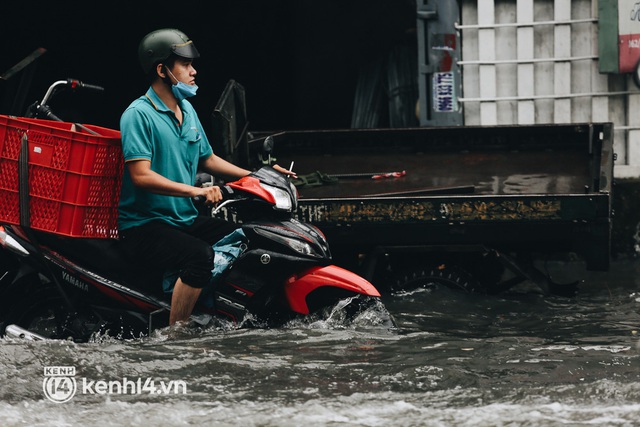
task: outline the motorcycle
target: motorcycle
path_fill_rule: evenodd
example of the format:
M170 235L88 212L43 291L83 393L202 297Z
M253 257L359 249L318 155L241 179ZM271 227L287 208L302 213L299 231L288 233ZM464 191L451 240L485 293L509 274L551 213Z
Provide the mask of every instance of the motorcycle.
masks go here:
M269 166L264 166L244 178L222 185L223 201L208 213L230 217L239 224L238 232L216 251L216 268L227 267L220 271L214 271L214 282L204 290L191 317L192 324L206 326L224 319L237 326L270 327L282 325L298 317L317 315L339 304L346 304L352 317L372 305L380 304L380 294L370 282L352 272L332 264L328 242L319 229L294 219L297 206L297 191L289 179ZM79 238L63 236L7 223L0 225L0 336L19 337L34 339L70 339L82 343L103 334L120 338L135 338L149 335L156 329L167 326L170 308L171 288L176 272L151 271L126 259L121 250L117 238ZM35 110L47 111L49 117L54 116L42 101Z

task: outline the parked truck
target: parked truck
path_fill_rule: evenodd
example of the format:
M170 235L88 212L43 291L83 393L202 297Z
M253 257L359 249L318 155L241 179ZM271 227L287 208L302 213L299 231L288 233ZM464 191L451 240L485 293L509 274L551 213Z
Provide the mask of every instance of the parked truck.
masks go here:
M576 289L576 281L560 284L536 266L539 261L547 259L577 259L583 261L588 270L605 271L609 269L611 238L613 167L614 160L612 123L594 123L506 126L472 126L399 129L362 129L249 132L243 87L231 81L213 113L214 139L224 143L213 148L231 160L253 168L271 154L284 167L292 165L299 178L296 182L300 196L297 217L319 227L330 241L335 262L355 270L381 288L397 289L427 283L440 283L469 290L498 293L524 281L535 283L546 293L573 294Z

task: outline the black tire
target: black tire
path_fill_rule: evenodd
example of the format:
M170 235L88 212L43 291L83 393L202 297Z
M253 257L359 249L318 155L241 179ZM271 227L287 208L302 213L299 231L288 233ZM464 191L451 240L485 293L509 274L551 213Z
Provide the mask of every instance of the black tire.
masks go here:
M437 266L429 266L425 268L413 268L402 271L395 275L392 286L392 292L410 291L420 288L431 288L436 289L441 286L451 289L468 293L485 293L484 287L470 274L458 267L452 266L439 265Z
M375 297L358 294L352 294L351 297L346 297L335 301L332 305L324 307L313 312L309 315L301 317L304 323L313 323L319 320L326 322L334 327L343 328L370 328L397 329L397 324L394 318L382 303L379 297Z
M382 327L388 329L394 329L398 327L395 319L382 303L379 297L373 297L365 295L359 295L350 301L350 303L346 306L347 318L350 323L357 326ZM372 314L370 317L368 314Z
M50 339L66 339L78 342L87 342L93 334L101 329L101 321L95 314L88 312L83 313L70 310L62 297L54 287L49 285L32 294L26 295L16 301L4 320L1 333L4 334L4 329L9 325L14 324L29 331Z

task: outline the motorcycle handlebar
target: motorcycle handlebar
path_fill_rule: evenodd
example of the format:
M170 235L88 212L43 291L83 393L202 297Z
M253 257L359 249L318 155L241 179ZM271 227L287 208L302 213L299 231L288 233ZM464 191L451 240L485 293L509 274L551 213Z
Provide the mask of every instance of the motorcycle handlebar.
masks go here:
M40 103L42 105L47 105L48 100L53 96L54 92L58 86L67 86L73 89L84 89L96 91L104 91L105 89L101 86L85 83L81 81L76 79L69 78L65 80L60 80L53 83L48 89L45 95Z
M222 202L229 200L234 192L233 191L229 186L225 185L219 187L221 191L222 195ZM192 198L193 202L196 204L201 204L205 202L205 197L201 196L197 196Z
M104 87L96 85L84 83L78 81L78 86L84 89L86 89L96 91L103 91L105 90Z

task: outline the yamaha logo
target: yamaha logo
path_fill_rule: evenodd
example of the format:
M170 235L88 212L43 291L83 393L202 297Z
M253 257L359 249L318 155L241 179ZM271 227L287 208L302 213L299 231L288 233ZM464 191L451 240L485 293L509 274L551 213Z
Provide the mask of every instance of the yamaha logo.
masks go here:
M265 253L260 256L260 262L265 265L269 263L271 259L270 255Z

